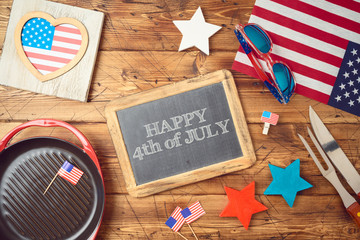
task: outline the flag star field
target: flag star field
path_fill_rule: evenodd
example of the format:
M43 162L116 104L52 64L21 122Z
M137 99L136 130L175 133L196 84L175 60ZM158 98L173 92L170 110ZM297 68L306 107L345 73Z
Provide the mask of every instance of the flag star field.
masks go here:
M25 54L31 63L41 74L45 75L51 73L60 69L69 63L73 59L74 59L81 46L82 38L80 30L77 27L70 24L62 24L55 26L45 19L41 18L32 18L27 21L23 27L21 34L21 41Z
M360 76L359 72L360 68L360 45L352 42L349 42L348 46L339 71L334 87L329 100L328 104L335 107L360 116Z
M51 23L45 20L46 19L38 18L32 18L24 25L22 33L22 40L23 46L36 47L38 48L51 50L55 29L55 27L50 24Z

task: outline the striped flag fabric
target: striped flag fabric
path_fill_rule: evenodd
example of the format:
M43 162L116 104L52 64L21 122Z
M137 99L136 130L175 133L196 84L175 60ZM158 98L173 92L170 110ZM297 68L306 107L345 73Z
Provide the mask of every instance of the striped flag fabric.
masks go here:
M249 22L258 24L268 32L273 42L272 58L287 63L293 72L297 83L296 92L300 94L351 113L360 116L360 14L360 1L349 0L345 1L341 0L290 0L256 0ZM246 55L240 46L233 64L233 69L257 78L258 77ZM265 70L267 65L260 59Z
M196 220L200 217L205 214L205 212L201 205L200 205L199 201L198 201L181 211L181 213L187 223L189 224Z
M83 173L84 172L77 168L67 161L66 160L60 169L59 168L58 175L59 175L63 178L68 181L74 185L76 185L79 180L83 174Z
M71 61L76 55L81 45L82 38L80 30L76 27L70 24L60 24L55 27L48 21L42 18L32 18L26 22L22 30L21 36L21 40L24 51L29 60L32 64L41 74L45 75L53 72L63 67Z
M277 114L266 111L263 111L263 113L261 117L261 121L267 123L274 125L276 125L278 121L279 117L279 115Z
M181 213L182 209L181 208L177 206L171 215L165 223L168 227L170 227L173 231L178 232L185 222L185 220L182 215Z

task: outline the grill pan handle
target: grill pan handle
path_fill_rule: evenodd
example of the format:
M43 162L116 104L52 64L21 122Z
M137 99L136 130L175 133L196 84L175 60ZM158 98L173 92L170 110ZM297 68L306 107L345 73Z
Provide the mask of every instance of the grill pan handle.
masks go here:
M102 178L102 175L100 165L95 152L90 143L84 135L77 129L71 125L65 122L57 120L49 119L40 119L36 120L33 120L25 123L15 128L11 131L1 140L0 141L0 152L4 150L7 146L11 139L18 133L24 129L30 127L38 126L41 127L62 127L68 130L74 134L79 140L83 146L82 145L82 150L91 158L97 167L100 174Z

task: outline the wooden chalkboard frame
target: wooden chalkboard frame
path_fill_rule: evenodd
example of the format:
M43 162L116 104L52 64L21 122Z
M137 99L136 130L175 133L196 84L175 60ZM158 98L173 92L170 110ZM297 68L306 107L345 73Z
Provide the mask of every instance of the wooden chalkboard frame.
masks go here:
M156 88L136 94L116 99L112 101L106 106L105 113L109 130L114 144L129 194L135 197L143 197L174 188L184 185L200 181L228 173L244 169L249 167L255 163L256 158L252 143L234 80L230 71L226 70L220 70L215 72L161 87ZM137 185L134 175L117 116L117 111L142 104L207 86L222 82L236 131L237 137L241 146L243 156L241 157L218 163L183 173L139 185Z

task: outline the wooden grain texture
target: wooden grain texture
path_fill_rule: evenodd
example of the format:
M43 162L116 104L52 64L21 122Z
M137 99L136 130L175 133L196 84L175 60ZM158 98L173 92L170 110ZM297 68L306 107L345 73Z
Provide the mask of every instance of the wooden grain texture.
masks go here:
M360 236L359 230L347 214L335 190L320 173L296 135L297 132L306 137L306 124L279 124L271 129L273 131L267 136L262 134L262 123L250 124L249 128L258 160L253 167L237 172L181 187L145 198L137 199L128 195L123 177L111 139L105 123L80 123L73 122L74 126L84 133L92 144L97 153L103 172L107 197L105 213L103 223L97 239L177 239L175 235L165 226L164 222L176 205L184 206L199 199L207 214L199 220L193 223L194 229L201 239L234 239L245 238L266 239L270 238L281 239L286 236L290 239L355 239ZM265 196L263 193L272 180L268 164L285 167L297 158L301 158L301 176L315 187L300 192L295 201L294 207L290 208L281 196ZM224 186L240 190L252 181L256 181L256 199L264 204L270 209L266 212L254 215L248 231L244 229L236 218L219 218L218 215L227 203ZM360 135L359 126L352 124L329 124L328 126L334 136L355 167L360 169L360 161L357 161L359 154L359 143ZM74 136L66 130L61 128L46 128L35 127L24 130L11 142L18 141L22 139L40 135L58 137L79 144ZM0 124L0 132L2 136L20 123L18 121ZM190 238L190 230L185 228L181 231ZM352 190L347 186L348 191Z
M80 101L86 101L90 87L99 44L104 15L103 13L45 1L43 0L14 0L12 7L14 11L12 11L8 26L2 54L0 61L0 71L2 75L0 79L0 84L34 92ZM83 44L80 48L78 53L70 63L62 69L58 70L62 75L55 78L50 81L42 82L43 80L47 80L57 74L56 72L48 74L49 76L39 74L33 75L29 69L32 69L34 73L39 73L27 59L24 52L21 52L21 44L20 40L15 41L14 37L21 37L20 31L23 28L17 24L25 19L22 17L29 12L44 12L49 14L55 18L74 18L84 25L88 34L90 40L87 45ZM66 21L80 28L81 24L79 25L74 21ZM45 17L40 13L40 17ZM87 42L87 38L82 40ZM56 19L53 23L57 24ZM81 31L85 32L85 28ZM81 35L85 37L84 33ZM20 56L17 51L21 53Z
M234 0L214 1L167 1L159 0L155 1L149 0L138 1L128 0L117 1L107 0L93 0L89 1L69 0L57 0L52 2L57 2L88 9L103 12L105 16L100 50L129 50L142 51L146 50L167 51L177 51L180 45L181 34L172 22L174 20L189 20L195 12L198 7L201 6L206 22L223 27L220 31L210 38L210 54L215 50L222 50L224 49L232 51L238 47L237 39L233 37L233 27L240 22L244 23L248 21L251 13L254 0L238 1ZM0 16L0 35L5 34L8 21L9 8L11 8L12 0L0 0L2 16Z
M105 13L104 23L97 61L87 103L83 103L0 86L0 138L16 126L28 120L40 118L54 118L67 121L82 131L89 139L98 155L103 172L106 190L105 214L97 239L182 239L168 228L164 223L176 205L183 207L199 199L207 214L192 224L199 239L360 239L360 231L352 221L335 190L320 173L295 133L300 133L308 140L306 129L309 124L308 108L310 104L324 122L356 169L360 169L360 129L358 117L299 95L294 96L288 105L280 105L257 79L232 71L248 125L256 154L257 161L251 168L174 189L141 199L133 198L127 194L125 183L107 127L104 115L105 105L113 99L125 96L222 69L230 69L239 44L233 33L233 27L237 22L246 23L250 15L255 1L239 0L203 1L147 0L138 1L128 0L117 1L105 0L58 0L54 1ZM177 52L181 39L181 34L172 23L173 20L186 20L191 18L198 6L202 7L206 21L224 27L210 39L210 56L206 56L194 48L181 52ZM281 196L265 196L263 193L272 180L268 164L285 167L298 158L301 162L301 176L315 187L299 192L292 209ZM270 210L253 215L249 229L247 232L236 218L222 218L218 216L227 203L224 186L240 190L252 181L256 183L256 199L267 206ZM48 135L76 142L75 138L65 130L54 128L31 128L18 135L14 141L32 136ZM2 49L13 0L0 0L0 46ZM260 121L261 113L265 110L280 114L278 126L272 126L267 136L261 134L263 125ZM188 238L193 239L189 228L184 227L181 231ZM349 186L345 185L347 190L353 194Z
M100 51L98 57L89 95L88 103L79 103L72 101L2 86L0 84L0 120L9 121L18 119L23 120L29 120L46 117L67 121L105 122L104 107L106 103L120 96L126 96L143 91L211 72L221 69L230 69L236 52L216 52L210 57L198 52L180 52L146 51ZM308 106L311 104L325 123L342 123L345 117L347 123L359 123L359 118L355 116L340 110L296 94L286 106L278 104L270 92L264 86L260 80L252 78L231 70L235 81L244 110L247 122L259 123L261 114L265 109L280 115L279 122L285 123L300 122L305 123L309 121L308 114Z

